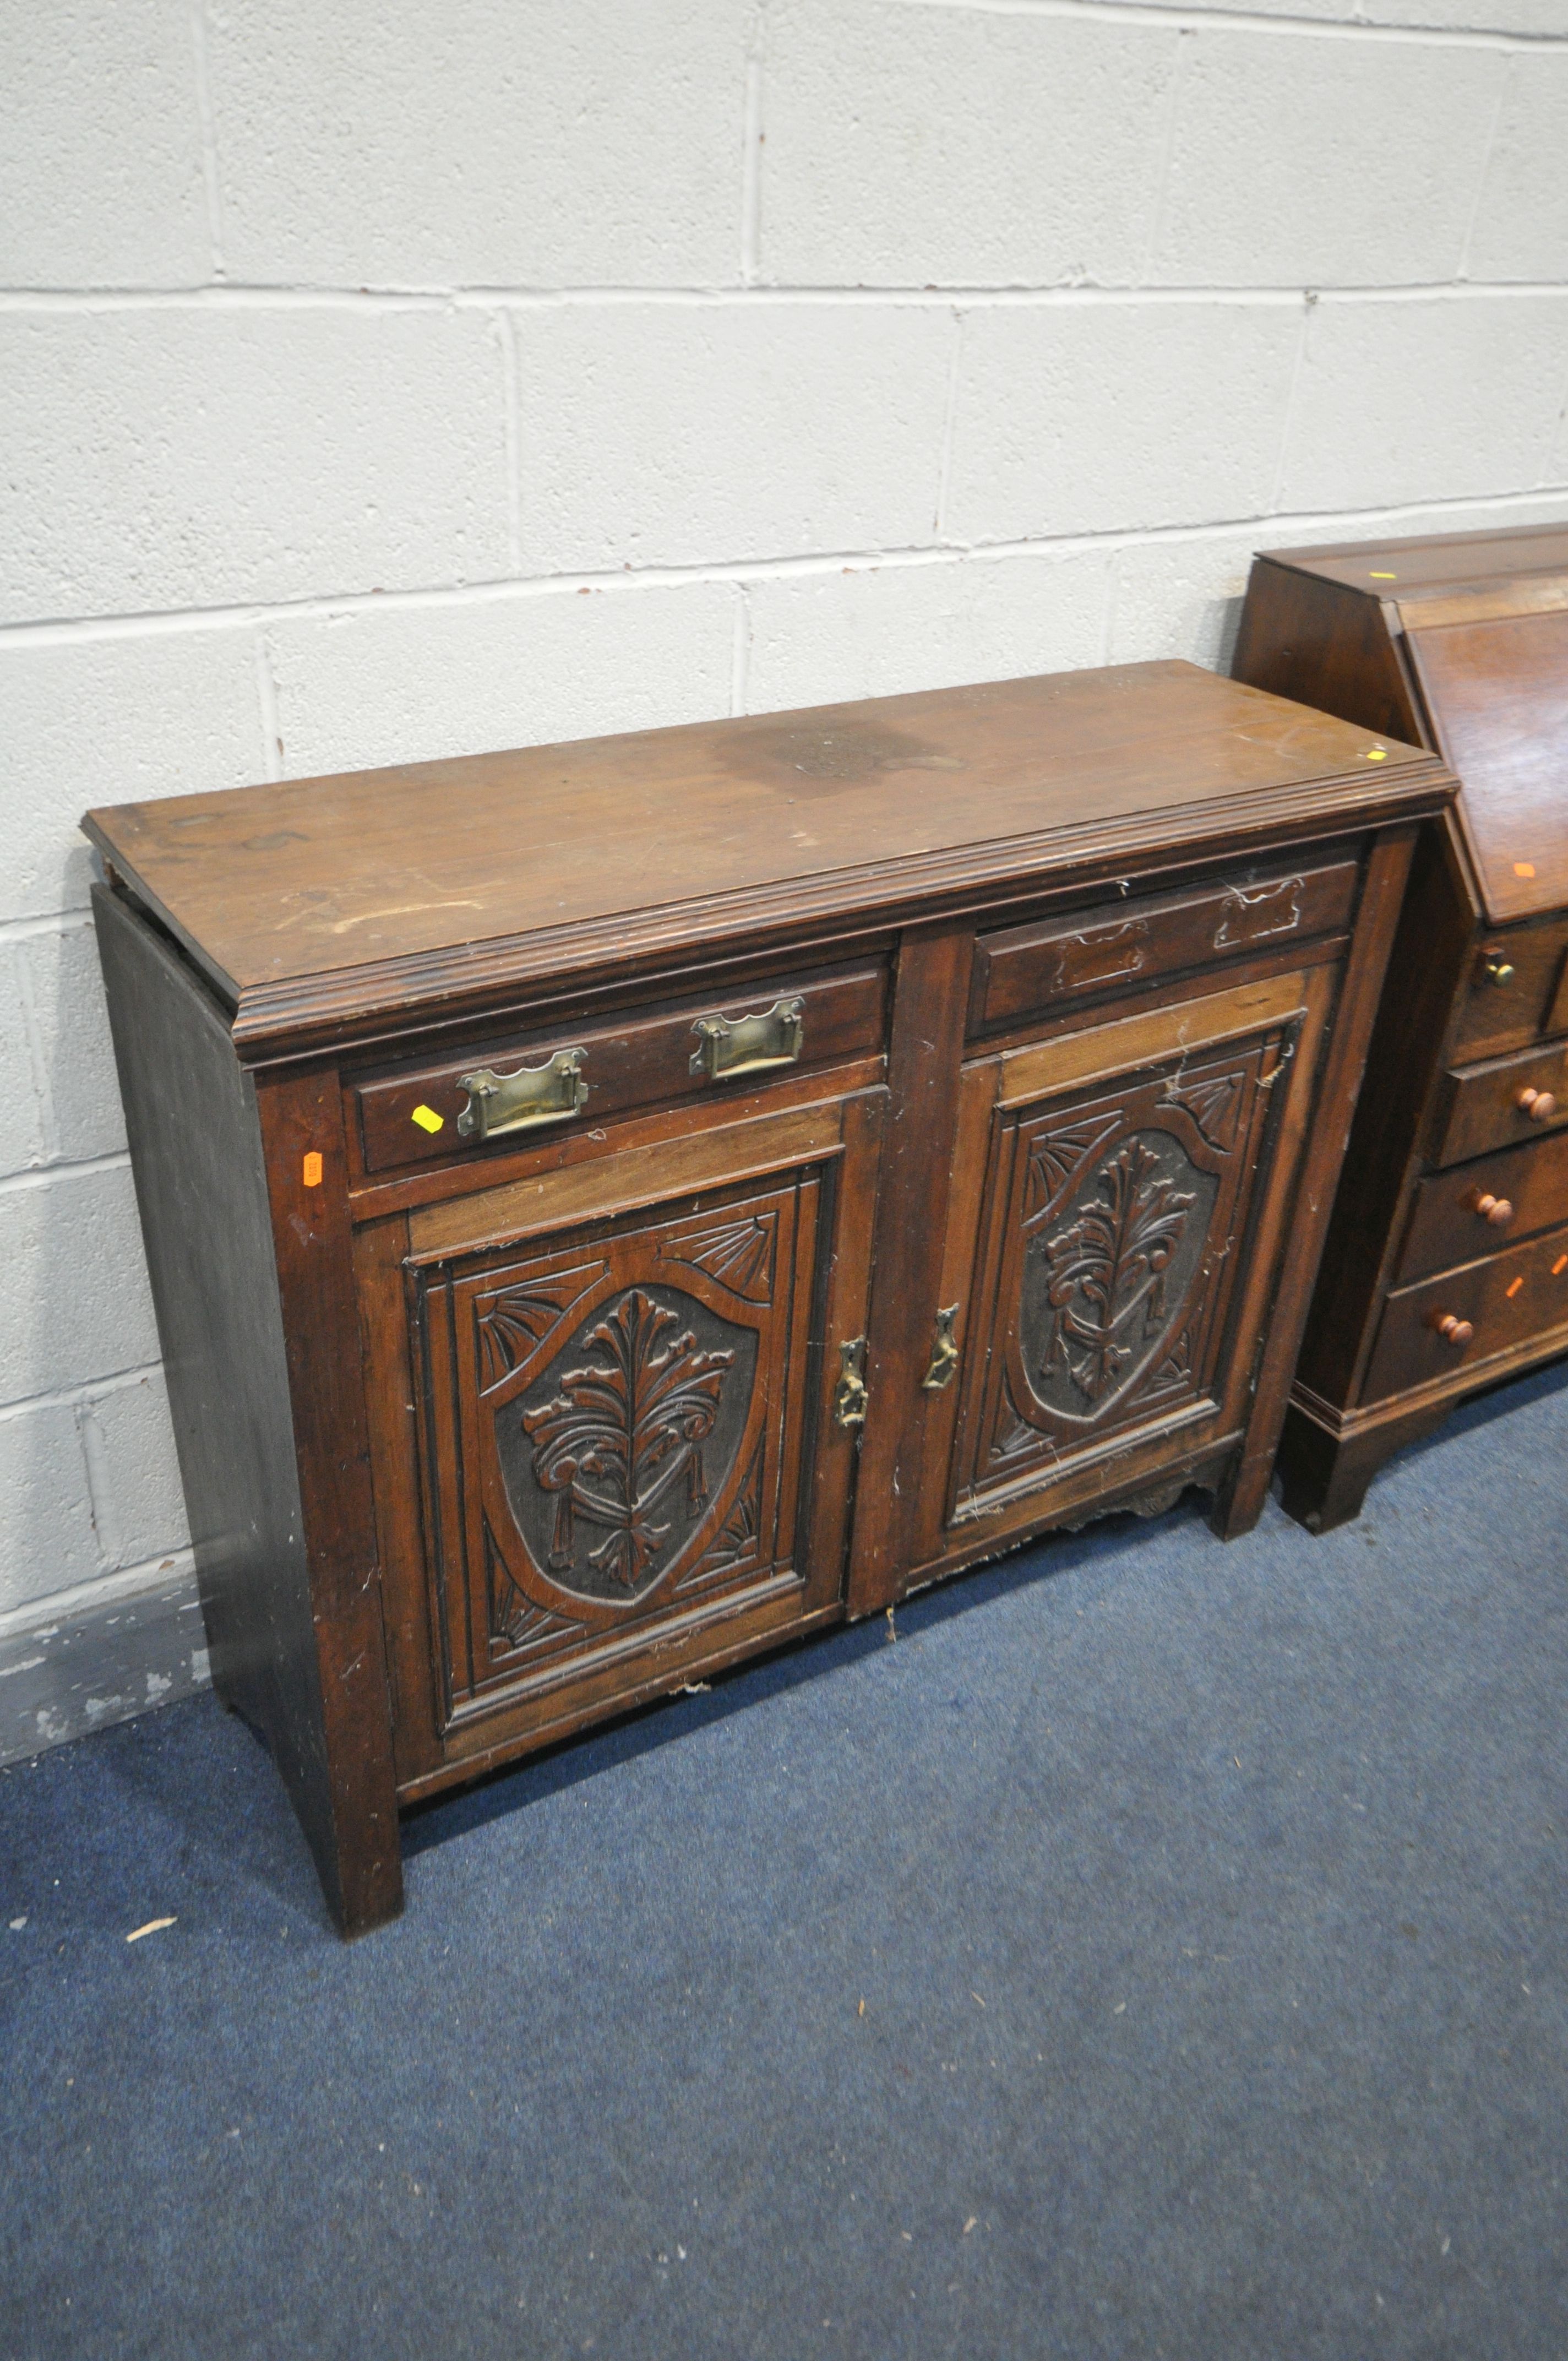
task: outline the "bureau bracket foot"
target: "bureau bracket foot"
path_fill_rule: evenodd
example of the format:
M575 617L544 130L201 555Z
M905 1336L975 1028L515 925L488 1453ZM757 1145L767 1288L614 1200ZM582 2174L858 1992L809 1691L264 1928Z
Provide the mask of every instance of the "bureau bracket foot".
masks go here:
M1455 1397L1420 1405L1398 1415L1343 1423L1335 1430L1293 1398L1287 1414L1277 1465L1282 1501L1286 1513L1314 1535L1322 1535L1359 1516L1371 1481L1385 1463L1400 1450L1437 1430L1458 1402Z

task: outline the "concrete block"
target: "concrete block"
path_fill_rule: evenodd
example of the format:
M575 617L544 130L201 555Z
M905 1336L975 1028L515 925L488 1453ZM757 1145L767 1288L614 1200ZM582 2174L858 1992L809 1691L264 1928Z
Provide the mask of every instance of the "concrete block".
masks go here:
M6 1285L0 1296L0 1398L12 1402L152 1364L159 1355L131 1180L126 1166L67 1172L0 1190L0 1265L6 1272Z
M746 706L756 712L1087 665L1102 661L1109 558L1091 550L928 564L900 564L760 580L748 586L749 637Z
M102 1571L84 1458L72 1407L57 1403L0 1417L0 1613L92 1579Z
M1568 371L1568 294L1563 297L1343 302L1323 300L1310 313L1278 500L1280 508L1322 511L1530 489L1548 473Z
M1157 201L1167 97L1180 37L1155 25L883 4L877 0L777 0L768 9L762 112L765 133L760 208L761 277L794 285L1047 285L1064 280L1129 284L1142 274Z
M8 548L0 620L143 611L472 580L506 571L508 504L502 369L493 324L479 313L280 304L275 307L0 314L0 379L7 387L9 462L0 472L0 539Z
M357 609L329 619L280 619L267 629L285 773L298 777L357 766L415 761L708 718L729 712L737 590L729 584L697 584L538 593L503 592L455 604Z
M206 208L191 15L185 0L57 0L49 6L17 6L0 12L0 285L17 288L195 285L211 278L213 256Z
M338 285L533 287L734 281L740 255L741 141L749 0L665 0L630 8L618 1L444 0L443 6L387 7L378 0L271 0L271 5L216 11L209 42L229 271L250 281Z
M1568 54L1561 51L1515 55L1508 60L1507 90L1493 141L1470 243L1466 275L1477 280L1563 280L1568 272Z
M161 1370L152 1370L135 1381L94 1396L82 1410L82 1426L102 1554L106 1570L137 1565L186 1546L189 1536L166 1389Z
M253 631L229 626L59 642L0 640L0 700L5 743L0 786L6 858L0 865L0 921L45 915L84 905L91 874L88 847L77 826L83 810L94 806L236 785L264 775Z
M1228 674L1253 555L1259 546L1278 545L1279 533L1273 524L1254 522L1221 535L1157 541L1122 547L1114 561L1110 644L1112 660L1120 663L1180 658Z
M33 1032L26 989L28 943L15 941L0 944L0 1174L13 1174L44 1163L48 1151Z
M945 524L951 538L999 541L1190 522L1255 512L1268 504L1301 324L1299 307L1279 303L1152 302L982 307L966 317Z
M1201 30L1184 42L1153 279L1170 285L1329 286L1442 282L1458 270L1506 62L1504 55L1452 45L1364 40L1354 45L1294 34Z
M527 572L551 573L868 549L927 540L933 527L954 322L942 308L801 302L758 305L580 305L516 314L521 411L522 551Z
M59 932L29 936L15 945L17 956L26 965L50 1157L79 1161L112 1154L126 1148L126 1134L95 937L91 924L78 922Z

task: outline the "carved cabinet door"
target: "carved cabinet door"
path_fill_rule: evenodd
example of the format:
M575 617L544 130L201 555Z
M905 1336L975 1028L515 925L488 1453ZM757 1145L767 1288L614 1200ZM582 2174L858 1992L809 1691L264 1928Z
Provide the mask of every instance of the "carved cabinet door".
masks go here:
M839 1598L855 1456L853 1433L832 1417L838 1339L864 1328L870 1221L881 1104L880 1091L771 1124L746 1123L554 1175L498 1198L413 1217L397 1274L382 1246L383 1288L402 1286L422 1500L422 1567L413 1576L405 1546L400 1589L422 1588L429 1637L413 1636L404 1660L416 1685L422 1655L431 1736L443 1758L575 1719L610 1694L628 1702L676 1670L804 1622Z
M927 1563L962 1555L1080 1503L1092 1515L1097 1496L1143 1476L1155 1495L1242 1430L1293 1164L1277 1152L1289 1103L1297 1148L1332 982L1329 969L1283 976L976 1060L965 1067L943 1307L958 1354L936 1433L948 1480L933 1489L923 1549Z

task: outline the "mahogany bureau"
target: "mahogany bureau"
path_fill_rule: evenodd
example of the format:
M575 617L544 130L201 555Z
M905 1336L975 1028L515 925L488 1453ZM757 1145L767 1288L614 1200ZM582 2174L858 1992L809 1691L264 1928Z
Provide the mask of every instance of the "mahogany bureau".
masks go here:
M1373 1474L1393 1450L1431 1429L1463 1398L1568 1350L1568 530L1558 527L1266 553L1253 567L1234 661L1236 675L1440 752L1463 782L1460 799L1418 854L1280 1453L1286 1508L1320 1531L1357 1514Z
M1433 756L1176 663L999 684L93 812L100 945L217 1691L270 1741L342 1927L366 1928L400 1906L399 1807L814 1627L889 1608L906 1591L1049 1528L1209 1487L1222 1534L1247 1530L1264 1501L1327 1212L1416 837L1454 791Z

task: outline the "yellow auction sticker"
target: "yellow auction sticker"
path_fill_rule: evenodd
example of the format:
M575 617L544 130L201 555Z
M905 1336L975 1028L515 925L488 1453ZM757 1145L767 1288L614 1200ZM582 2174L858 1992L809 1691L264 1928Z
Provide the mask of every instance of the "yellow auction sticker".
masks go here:
M444 1128L444 1117L427 1104L422 1103L412 1112L411 1120L423 1130L433 1135Z

